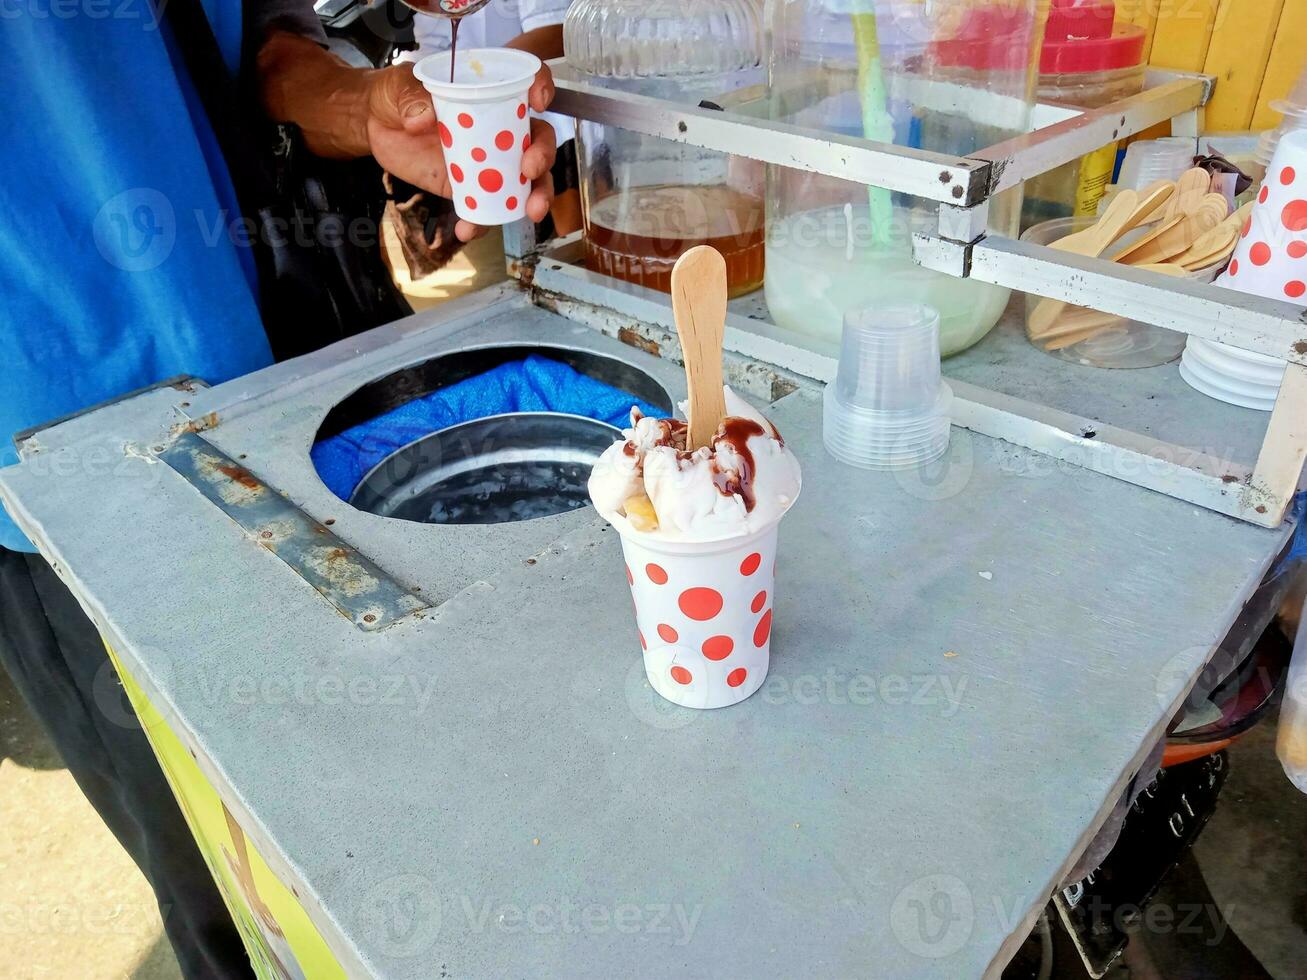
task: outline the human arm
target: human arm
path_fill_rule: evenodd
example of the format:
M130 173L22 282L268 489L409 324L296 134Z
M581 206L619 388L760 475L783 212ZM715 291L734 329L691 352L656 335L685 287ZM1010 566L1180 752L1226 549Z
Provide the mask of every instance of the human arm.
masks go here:
M331 159L349 159L371 155L391 174L445 198L452 196L430 97L407 64L372 70L352 68L308 37L274 28L259 49L257 60L260 89L265 109L273 120L297 124L310 151ZM552 127L540 120L532 120L532 142L523 157L522 171L534 184L526 205L528 217L537 222L547 214L553 197L551 170L557 144ZM534 110L545 111L555 90L548 68L543 68L530 89L528 103ZM462 241L470 240L482 231L470 222L459 221L454 234Z

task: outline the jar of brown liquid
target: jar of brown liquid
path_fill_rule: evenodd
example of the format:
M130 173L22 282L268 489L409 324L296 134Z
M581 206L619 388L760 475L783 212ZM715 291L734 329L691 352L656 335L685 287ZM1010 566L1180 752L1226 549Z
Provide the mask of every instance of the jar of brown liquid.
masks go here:
M595 123L581 122L578 131L586 263L591 270L668 292L672 265L685 250L702 243L715 247L726 258L730 295L735 296L757 289L763 281L765 223L762 164ZM694 105L762 81L762 33L757 0L574 0L563 25L567 62L587 83Z

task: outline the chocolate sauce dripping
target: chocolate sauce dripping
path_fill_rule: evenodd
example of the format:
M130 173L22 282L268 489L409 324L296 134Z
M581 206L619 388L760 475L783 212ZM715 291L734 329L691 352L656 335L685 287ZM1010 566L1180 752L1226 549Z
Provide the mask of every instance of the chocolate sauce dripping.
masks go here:
M451 19L450 78L450 83L454 83L459 28L462 18L456 17Z
M747 512L751 512L757 502L753 489L753 479L756 468L754 456L748 446L748 438L766 435L762 426L753 420L740 417L726 417L720 424L713 441L715 445L721 441L730 446L739 458L739 470L734 474L722 471L714 455L713 464L714 483L719 493L725 496L741 495Z

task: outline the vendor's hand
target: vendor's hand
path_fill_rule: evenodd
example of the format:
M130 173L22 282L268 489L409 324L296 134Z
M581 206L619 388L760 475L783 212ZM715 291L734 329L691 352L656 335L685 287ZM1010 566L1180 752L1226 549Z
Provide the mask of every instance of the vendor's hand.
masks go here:
M373 157L391 174L441 197L452 198L453 191L448 178L433 105L429 94L414 76L410 65L398 65L374 73L370 90L367 135ZM549 211L554 192L551 170L555 160L556 140L553 127L541 119L531 119L531 144L523 155L522 172L534 185L525 205L527 215L532 221L541 222ZM541 68L529 92L528 103L536 111L546 110L554 95L554 84L548 66ZM460 241L467 242L485 233L486 228L459 219L454 233Z

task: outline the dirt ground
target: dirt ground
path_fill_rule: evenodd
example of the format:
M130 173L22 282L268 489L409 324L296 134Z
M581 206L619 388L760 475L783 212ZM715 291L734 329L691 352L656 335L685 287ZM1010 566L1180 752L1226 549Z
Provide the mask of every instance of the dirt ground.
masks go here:
M7 674L0 670L0 965L0 975L17 980L32 978L113 978L117 980L173 980L181 975L165 938L153 893L135 866L86 801L45 736L20 701Z

